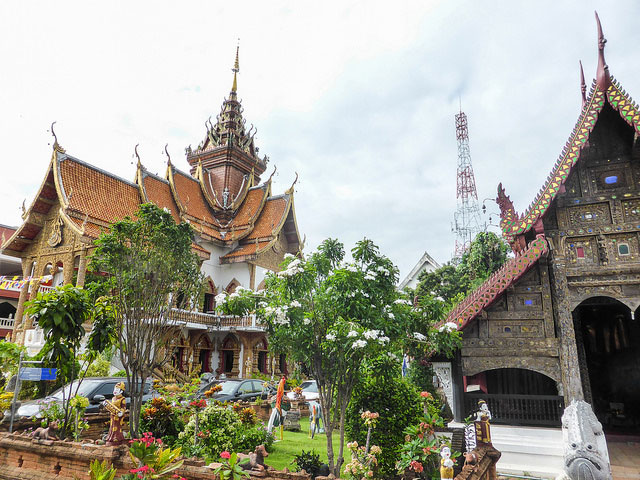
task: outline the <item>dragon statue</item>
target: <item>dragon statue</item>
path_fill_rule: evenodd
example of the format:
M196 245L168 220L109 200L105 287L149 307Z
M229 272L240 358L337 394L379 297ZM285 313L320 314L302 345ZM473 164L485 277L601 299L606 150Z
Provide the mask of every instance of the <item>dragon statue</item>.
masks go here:
M513 234L509 233L521 220L519 216L516 212L512 201L509 196L507 196L501 182L498 186L496 202L500 209L500 226L506 241L511 245L512 249L517 256L526 246L526 242Z
M562 419L562 426L564 449L564 472L555 480L610 480L612 476L610 467L606 442L601 424L597 419L590 405L582 400L572 402L565 410Z

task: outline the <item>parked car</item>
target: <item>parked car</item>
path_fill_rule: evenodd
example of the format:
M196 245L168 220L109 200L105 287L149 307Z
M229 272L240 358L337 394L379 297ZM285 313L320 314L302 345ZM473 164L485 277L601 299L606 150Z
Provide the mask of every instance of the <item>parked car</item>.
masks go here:
M248 379L244 380L227 380L220 383L223 389L211 397L214 400L222 402L229 401L252 401L262 396L263 390L263 383L261 380L253 379Z
M113 391L116 384L120 382L125 382L125 395L127 407L130 403L130 398L126 379L121 377L88 377L82 380L79 387L76 380L73 384L68 384L44 398L24 402L16 411L14 419L34 416L39 419L42 405L52 402L62 403L64 390L64 398L68 398L76 394L76 388L78 388L77 394L89 399L89 404L86 409L86 413L98 413L100 410L100 404L105 400L110 400L113 396ZM155 393L152 389L152 384L151 380L147 380L144 385L143 394L143 402L149 400L154 397ZM10 410L6 410L5 416L10 416Z
M314 400L318 400L319 396L317 384L315 380L308 380L301 383L300 387L302 388L302 394L306 401ZM287 397L291 400L295 400L295 392L291 391L287 393Z

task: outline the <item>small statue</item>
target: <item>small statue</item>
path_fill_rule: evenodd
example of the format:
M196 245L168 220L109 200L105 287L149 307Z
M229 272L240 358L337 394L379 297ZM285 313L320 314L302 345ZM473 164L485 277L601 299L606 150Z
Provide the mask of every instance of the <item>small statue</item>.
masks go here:
M452 480L454 472L453 469L454 462L451 458L451 452L449 446L443 445L440 450L441 461L440 462L440 472L441 480Z
M37 428L30 436L35 440L57 440L57 431L58 425L57 421L51 421L46 428L42 427Z
M264 462L264 457L268 457L268 452L266 451L265 446L261 444L257 446L253 452L249 454L249 462L240 465L240 468L244 470L262 471L268 468Z
M117 446L125 443L123 432L124 416L126 409L126 402L123 393L125 386L122 381L114 386L113 396L112 400L105 400L104 407L110 412L110 424L109 431L106 441L106 446Z
M469 467L473 473L474 472L478 469L477 468L478 460L477 455L475 452L471 451L472 452L465 452L463 455L465 459L464 466L465 467Z
M477 445L479 446L486 445L491 446L490 425L490 421L492 417L487 404L484 400L479 400L478 405L479 409L476 413L476 418L474 422L476 434Z

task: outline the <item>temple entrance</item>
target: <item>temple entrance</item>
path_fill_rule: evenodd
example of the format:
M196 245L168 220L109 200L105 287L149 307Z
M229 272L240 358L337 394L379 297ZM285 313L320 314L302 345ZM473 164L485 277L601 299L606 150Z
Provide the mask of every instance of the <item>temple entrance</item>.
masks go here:
M574 324L585 400L591 403L598 418L607 434L640 434L640 324L627 306L616 300L608 297L593 297L582 302L573 312Z
M481 372L475 375L464 377L465 384L464 403L465 417L472 414L478 409L478 400L485 400L490 406L493 418L491 423L517 425L537 425L556 426L560 425L562 412L564 404L563 397L559 396L556 383L553 379L543 374L531 370L516 368L500 368Z

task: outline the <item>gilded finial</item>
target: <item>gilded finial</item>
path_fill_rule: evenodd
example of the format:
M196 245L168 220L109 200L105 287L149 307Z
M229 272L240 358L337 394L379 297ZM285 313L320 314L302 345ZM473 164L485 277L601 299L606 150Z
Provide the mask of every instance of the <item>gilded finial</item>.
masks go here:
M296 177L292 184L290 188L285 191L285 194L293 194L294 192L294 187L297 182L299 177L297 172L295 172Z
M580 67L580 78L581 86L582 104L583 108L586 103L586 85L584 76L583 67L581 61L579 61Z
M54 130L54 126L56 122L55 120L51 125L50 130L51 133L54 138L54 140L53 149L61 153L65 153L65 150L59 145L58 140Z
M140 168L141 166L141 161L140 157L138 153L138 148L139 144L136 144L135 148L134 146L134 153L137 159L137 168Z
M597 24L598 40L598 63L596 79L597 87L604 93L611 84L609 70L604 58L604 49L606 42L603 33L599 17L596 10L595 15Z
M236 51L236 55L234 65L232 69L234 76L232 88L233 93L237 92L237 74L239 71L239 40L238 38L238 43Z
M164 150L166 155L168 159L168 165L171 165L171 160L170 155L168 151L168 142L165 146Z

